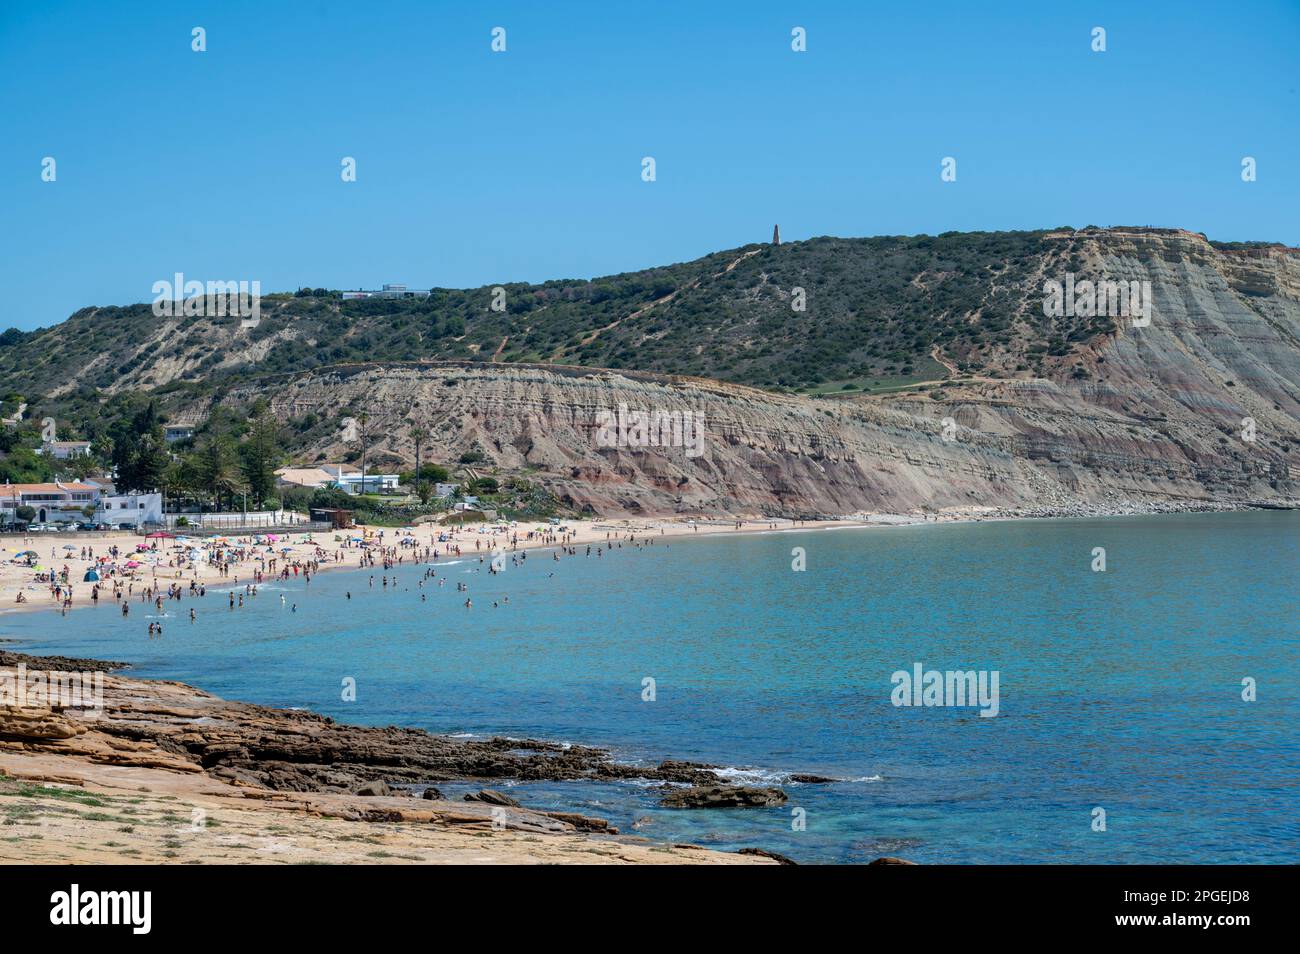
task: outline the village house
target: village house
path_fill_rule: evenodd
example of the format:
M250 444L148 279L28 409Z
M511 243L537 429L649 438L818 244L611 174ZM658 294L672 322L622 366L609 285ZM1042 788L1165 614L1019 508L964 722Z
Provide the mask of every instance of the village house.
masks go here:
M281 468L275 471L278 486L298 486L312 488L335 486L350 494L396 492L400 482L400 475L367 473L363 481L360 469L336 464L323 464L313 468Z
M6 484L0 486L0 522L12 522L18 519L17 509L24 506L31 507L35 513L31 522L44 523L83 522L91 519L85 512L88 507L93 511L99 506L100 488L96 485L88 483L55 481L50 483Z
M57 460L70 460L75 458L89 455L91 451L91 441L51 441L44 443L38 452L49 456Z

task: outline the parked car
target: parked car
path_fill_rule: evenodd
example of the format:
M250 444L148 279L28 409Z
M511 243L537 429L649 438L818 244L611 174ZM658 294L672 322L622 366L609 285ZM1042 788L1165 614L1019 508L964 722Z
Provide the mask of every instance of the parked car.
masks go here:
M28 532L35 533L47 532L53 528L41 523L35 523L28 526Z

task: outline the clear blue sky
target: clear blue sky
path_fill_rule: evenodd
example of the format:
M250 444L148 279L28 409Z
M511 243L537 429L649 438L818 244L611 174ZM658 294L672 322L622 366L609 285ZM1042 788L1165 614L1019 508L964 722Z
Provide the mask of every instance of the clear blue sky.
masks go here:
M1178 225L1222 240L1300 241L1300 1L1222 2L837 2L328 2L0 2L0 276L4 290L0 328L52 325L83 305L149 301L152 283L180 271L198 280L259 279L265 292L306 286L373 287L386 281L445 286L602 275L673 262L769 238L776 221L785 239L1096 224ZM1240 181L1242 156L1258 159L1258 182ZM489 51L492 27L506 27L508 52ZM793 26L808 29L808 52L790 51ZM343 156L357 158L358 182L339 180ZM1107 53L1090 51L1092 27L1107 28ZM641 182L641 157L656 158L658 182ZM190 51L193 26L207 28L207 53ZM944 156L958 159L956 183L939 181ZM44 156L57 159L57 182L40 181Z

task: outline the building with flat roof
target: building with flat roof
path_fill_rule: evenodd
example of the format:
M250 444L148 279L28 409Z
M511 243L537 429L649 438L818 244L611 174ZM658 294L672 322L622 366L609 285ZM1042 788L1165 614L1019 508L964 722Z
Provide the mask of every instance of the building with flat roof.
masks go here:
M394 283L392 284L384 284L380 290L348 290L340 292L340 297L345 300L369 298L394 299L408 299L429 297L431 289L410 289L404 284Z
M278 486L296 486L319 488L334 485L350 494L392 492L397 490L400 482L400 475L393 474L366 473L363 480L360 469L343 465L331 464L323 464L310 468L280 468L275 472Z

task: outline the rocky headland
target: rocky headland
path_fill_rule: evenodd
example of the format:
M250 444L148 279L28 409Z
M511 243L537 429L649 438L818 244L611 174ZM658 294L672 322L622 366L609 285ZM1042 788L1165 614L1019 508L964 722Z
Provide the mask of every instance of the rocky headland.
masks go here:
M227 701L181 683L121 676L125 664L0 651L0 680L11 690L22 666L28 671L103 673L103 706L92 710L0 700L0 812L5 812L0 858L30 861L23 825L37 825L31 836L48 848L48 826L66 824L71 841L45 860L95 860L95 843L89 831L110 816L92 811L79 824L90 829L76 836L78 803L150 803L186 834L184 844L209 848L197 860L227 860L217 841L189 836L208 831L208 823L232 812L250 837L264 838L286 825L318 848L288 853L293 857L323 853L321 860L366 860L334 854L323 834L341 825L381 826L385 844L422 845L411 860L438 860L439 834L462 833L445 846L456 861L465 833L506 839L508 861L551 860L554 853L574 861L619 860L677 862L764 861L764 854L732 855L686 846L654 845L640 838L622 836L606 820L569 812L531 810L491 786L509 780L644 780L665 783L665 804L688 807L780 804L783 793L721 785L709 766L675 760L643 768L615 763L605 749L535 740L446 738L409 728L347 726L316 714ZM481 783L483 787L456 800L442 796L438 782ZM131 828L141 825L139 808L111 817ZM567 837L553 852L547 841L519 841L520 835ZM374 833L360 833L363 846Z

